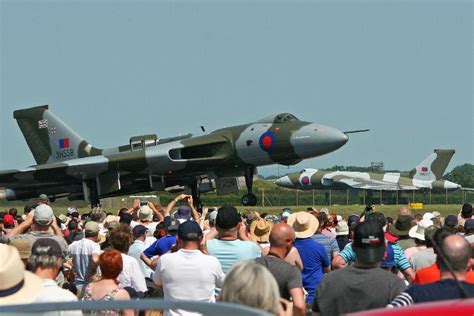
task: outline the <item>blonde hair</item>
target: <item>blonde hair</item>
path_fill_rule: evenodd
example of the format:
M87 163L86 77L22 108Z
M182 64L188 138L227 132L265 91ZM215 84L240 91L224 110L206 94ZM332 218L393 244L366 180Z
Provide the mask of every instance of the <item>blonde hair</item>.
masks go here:
M280 305L279 301L280 297L278 285L272 274L263 266L251 261L243 261L234 265L227 275L219 297L220 301L245 305L270 312L275 315L278 314Z

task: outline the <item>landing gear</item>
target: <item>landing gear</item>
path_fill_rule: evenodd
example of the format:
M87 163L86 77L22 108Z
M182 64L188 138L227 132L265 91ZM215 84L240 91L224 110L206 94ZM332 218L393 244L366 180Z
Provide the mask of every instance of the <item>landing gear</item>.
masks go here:
M253 195L252 188L253 184L254 168L253 166L246 166L244 171L245 181L248 193L242 197L241 201L243 206L255 206L257 203L257 198L254 193Z
M199 185L197 181L196 183L194 183L190 186L191 188L191 194L193 198L194 205L198 211L202 212L202 202L200 198L200 194Z

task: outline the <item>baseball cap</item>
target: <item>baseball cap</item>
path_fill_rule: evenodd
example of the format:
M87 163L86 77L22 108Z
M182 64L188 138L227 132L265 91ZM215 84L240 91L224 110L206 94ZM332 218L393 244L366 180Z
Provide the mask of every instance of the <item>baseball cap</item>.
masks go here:
M8 225L9 226L14 225L14 218L13 216L9 214L5 214L3 217L3 223L4 225Z
M62 257L63 255L61 248L58 242L55 240L51 238L40 238L35 241L32 247L31 254L33 256L39 256L44 255L49 256Z
M178 232L178 236L181 240L192 241L199 241L202 236L202 230L199 225L199 224L193 221L187 221L179 225Z
M73 206L71 206L67 208L67 213L68 215L72 215L73 213L77 212L76 208Z
M173 219L173 220L170 221L167 227L166 226L167 231L177 231L179 226L180 226L180 224L178 220Z
M454 215L448 215L445 219L444 226L454 227L458 225L458 220L456 216Z
M349 216L347 222L349 227L354 223L358 223L359 221L359 216L354 214L353 214Z
M134 237L137 238L141 236L145 235L148 229L143 225L137 225L133 228L132 232Z
M100 228L97 222L93 221L88 221L85 225L84 229L87 234L97 234L100 230Z
M18 251L22 260L28 260L31 255L31 245L30 241L24 238L12 238L10 241L10 245L15 247Z
M46 226L51 224L53 217L53 212L52 208L48 205L44 204L41 204L36 207L34 211L34 219L35 223L40 224L38 225Z
M223 229L229 229L235 227L241 222L241 218L240 215L235 207L229 206L222 206L218 211L218 213L216 219L216 226Z
M356 253L358 261L366 263L373 263L382 261L384 257L385 250L385 246L384 233L382 228L377 221L365 221L356 225L354 229L354 238L352 246L355 253Z
M465 221L464 228L467 230L474 229L474 219L468 219Z
M45 202L49 202L49 199L47 195L45 194L40 194L38 198L39 201Z

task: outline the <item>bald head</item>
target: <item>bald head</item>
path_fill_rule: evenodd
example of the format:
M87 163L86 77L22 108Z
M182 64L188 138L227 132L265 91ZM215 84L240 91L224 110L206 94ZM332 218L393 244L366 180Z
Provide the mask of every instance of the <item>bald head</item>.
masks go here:
M400 207L399 214L400 215L407 215L411 216L411 214L412 216L411 211L409 207L402 207L401 209Z
M469 244L465 238L461 236L457 235L451 235L445 238L444 238L441 244L441 250L454 271L457 272L464 272L467 270L469 261L471 256L471 248ZM448 271L448 270L444 263L439 259L440 270L443 271Z
M279 223L274 225L271 231L269 239L271 247L286 247L289 241L293 241L295 238L295 233L292 227L289 225L285 223Z

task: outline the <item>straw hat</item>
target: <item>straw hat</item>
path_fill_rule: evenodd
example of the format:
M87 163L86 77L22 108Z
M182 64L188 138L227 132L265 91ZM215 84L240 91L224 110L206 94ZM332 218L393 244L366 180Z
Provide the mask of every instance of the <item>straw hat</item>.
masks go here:
M39 296L40 290L42 287L42 280L29 271L25 271L24 265L16 248L8 245L0 244L0 293L10 293L7 295L0 295L0 305L5 305L24 304L32 302Z
M250 230L250 238L255 241L260 242L269 242L269 237L271 230L273 226L273 223L269 221L261 219L256 219L251 223Z
M311 237L317 230L319 226L319 222L316 217L309 213L305 212L299 212L291 214L287 221L288 225L292 226L295 232L296 238L304 238Z

